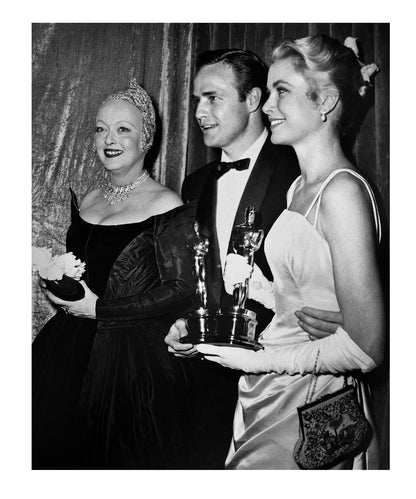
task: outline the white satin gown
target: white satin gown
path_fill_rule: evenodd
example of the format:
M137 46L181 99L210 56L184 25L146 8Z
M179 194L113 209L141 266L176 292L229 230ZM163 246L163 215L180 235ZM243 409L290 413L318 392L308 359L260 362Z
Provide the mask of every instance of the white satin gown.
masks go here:
M366 186L373 205L376 229L380 234L380 222L374 195L366 181L354 170L340 169L333 172L323 183L317 195L304 215L285 209L275 222L265 241L265 251L274 279L273 287L276 312L273 319L260 336L261 343L269 349L311 341L308 336L300 327L294 312L306 306L324 310L340 311L336 296L330 248L316 228L322 192L333 177L342 172L346 172L360 179ZM311 375L291 375L271 373L262 375L243 375L239 382L239 395L234 420L233 437L225 465L226 469L299 469L293 458L293 449L299 436L299 423L297 408L304 404ZM339 466L356 469L373 469L377 467L378 453L376 438L374 437L367 451L355 457L354 461ZM319 375L313 400L323 395L342 388L345 378L336 375ZM357 392L367 417L371 422L368 387L364 382L348 378L357 385ZM287 206L290 206L295 189L302 177L298 177L289 189L287 196ZM310 223L306 218L315 206L314 224Z

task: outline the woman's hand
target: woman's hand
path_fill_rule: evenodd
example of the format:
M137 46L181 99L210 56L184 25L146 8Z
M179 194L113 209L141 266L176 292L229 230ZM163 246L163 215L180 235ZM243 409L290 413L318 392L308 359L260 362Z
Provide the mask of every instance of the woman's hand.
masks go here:
M239 283L243 283L250 278L248 292L250 298L262 304L264 307L275 311L275 303L273 291L273 283L266 278L260 268L254 263L253 267L247 263L245 258L240 255L231 253L227 255L224 273L224 286L228 294L233 294L234 286Z
M79 281L85 291L85 296L81 300L73 301L66 301L59 298L48 290L47 289L43 281L41 279L40 285L45 296L54 304L61 307L65 312L78 317L92 319L96 319L96 303L98 296L90 290L83 280Z
M247 263L244 257L237 254L231 253L227 255L225 264L224 273L223 280L224 278L224 286L227 293L232 296L235 284L244 283L251 275L253 270L251 266Z
M238 347L219 346L207 344L200 344L195 347L202 355L203 353L205 359L219 364L230 369L239 370L249 373L259 373L268 372L268 368L265 361L266 358L263 349L257 352L250 350Z

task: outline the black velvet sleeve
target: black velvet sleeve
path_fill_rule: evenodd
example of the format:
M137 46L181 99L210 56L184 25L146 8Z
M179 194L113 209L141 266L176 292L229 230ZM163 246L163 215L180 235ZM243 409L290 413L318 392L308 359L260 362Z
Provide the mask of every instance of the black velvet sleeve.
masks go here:
M192 234L195 211L195 205L185 205L156 217L152 229L136 238L123 252L117 260L111 272L104 299L97 299L96 316L99 321L128 321L162 316L168 314L178 314L192 307L196 299L194 280L192 270L192 260L188 243Z

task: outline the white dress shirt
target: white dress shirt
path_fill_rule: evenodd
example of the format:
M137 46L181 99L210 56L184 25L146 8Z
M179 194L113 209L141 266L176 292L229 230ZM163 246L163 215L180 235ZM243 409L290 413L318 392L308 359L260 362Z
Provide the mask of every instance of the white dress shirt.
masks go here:
M250 158L250 163L248 169L240 171L232 169L220 177L218 181L216 219L217 234L219 246L222 268L224 269L225 260L227 253L230 238L237 209L249 177L256 162L261 149L266 141L268 134L265 128L259 137L237 160L245 158ZM232 161L223 151L221 157L221 161L231 162Z

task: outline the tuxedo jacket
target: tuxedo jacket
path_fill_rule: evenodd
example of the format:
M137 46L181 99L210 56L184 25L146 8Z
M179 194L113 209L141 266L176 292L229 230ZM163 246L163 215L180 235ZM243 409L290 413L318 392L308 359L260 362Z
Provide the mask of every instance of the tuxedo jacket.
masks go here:
M273 145L268 138L262 148L245 187L235 216L234 225L244 223L246 206L254 206L256 210L256 225L264 231L266 237L270 229L280 214L286 207L286 192L294 180L300 173L296 155L292 147ZM187 177L184 181L182 189L182 197L185 202L197 202L197 217L200 227L200 232L209 238L209 250L206 259L206 271L209 308L228 307L232 305L232 297L226 293L223 285L222 272L216 226L217 181L216 175L219 159L202 167ZM258 302L248 299L245 306L256 313L258 322L257 331L261 332L271 320L273 312L265 308ZM263 242L260 249L254 254L254 261L269 280L274 280L265 255ZM230 240L228 252L232 252Z

